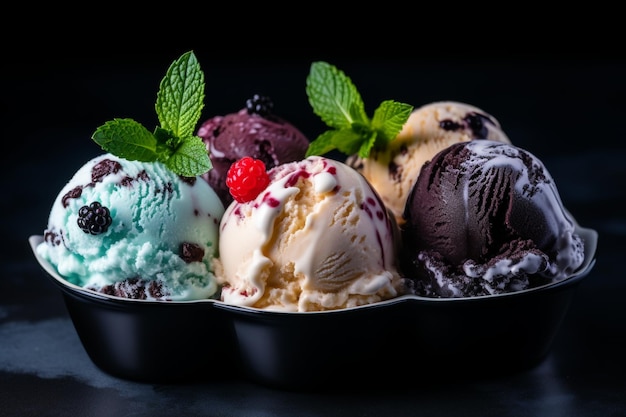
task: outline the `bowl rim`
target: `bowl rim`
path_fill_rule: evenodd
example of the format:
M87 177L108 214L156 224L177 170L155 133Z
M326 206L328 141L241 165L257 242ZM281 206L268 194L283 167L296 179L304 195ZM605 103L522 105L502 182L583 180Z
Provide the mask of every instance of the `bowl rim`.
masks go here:
M54 282L64 290L72 295L117 305L127 305L131 303L146 305L171 306L210 304L234 312L268 315L302 315L339 314L374 308L386 307L407 302L414 302L430 304L451 304L483 302L487 300L498 300L517 297L532 293L549 290L572 285L579 282L590 273L596 262L596 255L598 236L598 232L594 229L582 227L575 222L575 233L582 238L585 248L585 256L583 264L570 276L558 281L533 288L507 293L469 297L447 298L434 298L408 294L369 304L332 310L320 311L296 312L266 309L230 304L217 299L206 299L175 301L143 300L125 298L103 294L83 288L64 279L48 261L38 255L36 248L43 240L43 235L31 235L28 240L34 255L39 264Z

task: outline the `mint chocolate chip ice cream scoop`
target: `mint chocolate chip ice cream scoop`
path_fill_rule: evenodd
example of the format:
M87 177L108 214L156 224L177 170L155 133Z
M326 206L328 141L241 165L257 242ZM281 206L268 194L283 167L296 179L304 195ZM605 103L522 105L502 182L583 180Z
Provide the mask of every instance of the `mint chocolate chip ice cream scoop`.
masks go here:
M80 168L60 191L52 206L43 241L37 248L37 253L52 264L62 277L73 284L101 293L125 298L168 301L195 300L215 297L218 290L212 262L218 251L218 229L224 208L217 196L206 182L198 177L185 177L177 175L160 162L131 161L106 153L90 160Z

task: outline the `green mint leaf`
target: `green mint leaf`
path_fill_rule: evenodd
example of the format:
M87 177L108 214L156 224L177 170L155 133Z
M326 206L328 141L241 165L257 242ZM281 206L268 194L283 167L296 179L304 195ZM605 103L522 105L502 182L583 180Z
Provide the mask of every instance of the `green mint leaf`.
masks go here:
M173 62L161 82L155 106L160 125L151 133L140 124L130 119L116 119L98 128L92 137L103 149L125 159L149 162L160 161L176 174L184 176L199 176L212 168L206 146L200 137L194 135L194 130L201 116L201 112L204 106L204 75L193 52L189 51Z
M96 130L91 138L104 150L122 158L136 160L146 162L152 162L157 160L157 141L150 131L137 122L131 119L116 119L107 122Z
M156 127L153 133L156 140L157 144L156 152L159 160L165 162L173 155L174 155L184 140L174 135L174 133L169 130L160 127Z
M357 153L361 147L364 140L364 133L360 131L354 129L349 129L335 130L335 134L333 137L333 143L336 149L343 153L347 155L351 155ZM365 133L365 135L371 135L371 131L370 133Z
M204 105L204 75L194 54L190 51L184 54L170 66L165 77L162 79L157 97L155 108L162 128L170 131L178 137L185 137L192 136Z
M379 140L385 141L385 143L381 143L376 145L383 147L397 136L409 117L413 109L413 106L391 100L387 100L382 102L380 106L375 111L372 120L372 128L380 133Z
M345 154L349 155L362 152L360 150L365 146L368 150L373 146L376 135L374 132L370 132L371 140L363 142L363 134L359 133L352 129L347 128L339 130L329 130L321 134L309 145L305 157L313 155L322 155L327 153L336 149Z
M204 143L200 137L195 136L186 139L169 159L165 163L169 169L180 175L190 177L197 176L209 170L212 166Z
M309 102L314 111L331 130L322 134L309 145L306 155L322 155L336 149L347 155L357 154L365 159L375 147L383 148L397 136L413 110L413 106L389 100L383 101L374 113L374 117L371 121L366 114L363 101L356 87L345 73L328 63L322 61L313 63L306 81L306 91Z
M315 114L319 116L328 126L337 129L349 128L355 122L367 123L368 119L366 115L362 98L350 79L341 71L332 65L325 62L314 62L311 66L309 75L306 81L306 90L310 104Z
M323 155L337 148L335 146L333 143L333 138L336 132L337 131L332 130L328 130L318 136L315 140L311 141L307 150L304 157L308 157L312 155Z
M374 147L377 141L379 135L377 131L372 131L369 136L362 136L361 145L357 152L356 152L360 158L367 158L370 154L371 151ZM350 154L355 153L354 151Z

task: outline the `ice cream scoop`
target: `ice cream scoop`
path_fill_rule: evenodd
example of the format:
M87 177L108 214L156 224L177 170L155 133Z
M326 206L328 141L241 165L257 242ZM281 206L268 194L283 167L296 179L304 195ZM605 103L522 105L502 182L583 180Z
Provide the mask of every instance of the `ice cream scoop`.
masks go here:
M223 301L230 304L266 309L297 312L331 310L366 304L395 297L405 292L405 281L397 272L397 229L378 195L358 172L339 161L312 155L304 160L280 165L269 170L270 185L253 200L241 203L234 201L226 210L220 226L220 257L216 262L217 275L224 286L221 293Z
M572 275L584 261L584 246L581 237L575 233L575 222L564 207L553 179L542 162L529 152L509 144L487 140L473 140L452 145L437 154L425 164L408 198L404 215L406 222L402 225L403 255L403 269L410 276L416 277L418 293L429 296L444 297L457 297L487 295L516 291L554 282Z
M80 168L62 189L53 203L43 241L37 248L37 253L52 264L63 278L76 285L102 293L126 298L156 300L188 300L214 297L218 288L210 262L217 253L219 223L225 209L212 188L199 177L182 177L175 174L159 162L140 162L123 159L110 154L103 154L89 161Z
M386 205L393 213L398 224L403 224L402 215L407 197L424 163L432 158L437 152L454 143L468 141L474 139L487 139L510 143L509 139L501 128L500 124L493 116L474 106L460 102L448 101L440 101L425 105L414 110L396 138L389 143L385 149L373 149L368 158L349 157L347 163L361 172L370 182L380 195Z
M203 176L217 193L225 207L233 201L225 183L227 171L233 163L243 157L248 156L263 161L268 169L283 163L296 161L304 158L309 142L306 136L291 123L274 114L272 101L266 97L256 95L247 101L246 107L237 112L221 116L215 116L205 121L199 128L197 133L203 140L207 147L213 167Z

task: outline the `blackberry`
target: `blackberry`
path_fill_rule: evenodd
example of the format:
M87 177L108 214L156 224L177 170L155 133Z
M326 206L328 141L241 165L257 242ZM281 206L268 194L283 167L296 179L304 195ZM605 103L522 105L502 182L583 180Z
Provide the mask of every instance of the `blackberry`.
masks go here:
M98 202L92 202L89 206L85 205L79 209L77 222L78 226L86 233L97 235L106 232L112 221L109 209Z
M248 114L256 114L263 117L271 115L273 111L273 102L269 97L257 94L254 94L252 98L246 100L246 107Z

